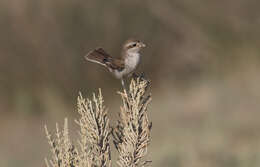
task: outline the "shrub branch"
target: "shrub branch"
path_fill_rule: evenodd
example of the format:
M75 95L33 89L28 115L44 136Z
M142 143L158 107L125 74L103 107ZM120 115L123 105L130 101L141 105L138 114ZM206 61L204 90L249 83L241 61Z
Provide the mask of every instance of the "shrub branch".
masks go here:
M147 111L147 106L151 99L151 95L145 95L146 92L149 85L149 81L143 80L138 79L136 80L132 80L129 89L129 93L127 93L125 89L124 92L119 92L122 98L123 102L123 106L121 107L121 111L119 115L121 119L117 122L117 126L113 129L113 133L114 143L116 148L119 153L119 158L117 162L120 167L132 167L148 165L147 164L152 161L148 161L140 162L140 161L147 153L147 148L150 142L151 122L149 122Z

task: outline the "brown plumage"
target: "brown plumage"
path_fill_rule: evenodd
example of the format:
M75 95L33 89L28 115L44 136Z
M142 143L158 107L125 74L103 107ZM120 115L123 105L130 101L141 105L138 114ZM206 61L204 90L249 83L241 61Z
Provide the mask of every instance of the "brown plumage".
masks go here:
M113 70L118 70L120 71L124 69L124 61L121 59L117 59L112 57L101 48L98 48L88 53L85 57L86 60L94 62L102 65L107 67L110 71Z

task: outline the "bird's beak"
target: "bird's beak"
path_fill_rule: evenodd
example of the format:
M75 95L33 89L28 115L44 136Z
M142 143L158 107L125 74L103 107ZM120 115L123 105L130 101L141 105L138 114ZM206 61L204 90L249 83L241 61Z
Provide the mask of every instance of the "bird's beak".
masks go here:
M147 46L143 43L141 42L137 43L139 44L139 47L143 48Z

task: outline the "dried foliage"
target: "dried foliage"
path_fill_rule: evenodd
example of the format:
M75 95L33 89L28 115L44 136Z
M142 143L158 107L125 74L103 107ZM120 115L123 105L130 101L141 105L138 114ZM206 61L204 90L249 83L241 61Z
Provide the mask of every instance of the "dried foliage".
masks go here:
M45 129L48 141L51 147L52 157L51 161L46 159L47 167L110 167L111 165L111 152L109 142L111 132L109 126L109 120L107 116L107 111L103 104L103 98L100 90L98 97L94 94L92 100L83 98L80 92L77 100L78 104L78 113L80 114L80 118L75 121L80 127L79 136L79 147L75 147L72 143L69 137L68 122L66 117L63 130L60 130L58 124L56 124L56 130L55 135L51 135L48 131L45 125ZM132 80L128 94L125 89L124 92L120 92L123 102L123 106L121 107L120 118L117 125L113 130L114 143L119 153L118 165L122 167L129 166L133 167L138 166L143 166L149 163L151 161L145 161L141 162L140 159L146 155L147 151L147 147L150 142L150 136L151 124L148 119L147 110L147 106L151 99L150 95L146 96L145 94L149 85L147 81L138 79L136 80Z
M109 120L107 117L107 112L103 104L103 98L100 90L97 98L94 93L92 101L88 99L84 99L80 93L78 100L78 111L81 117L75 122L80 126L79 137L80 135L79 144L79 149L76 149L71 143L69 137L67 118L66 120L65 118L64 129L61 133L57 124L56 136L52 137L49 133L46 126L45 127L46 132L49 143L51 146L51 150L53 155L51 160L49 162L46 160L46 165L50 167L49 163L54 167L84 167L88 166L90 167L94 166L107 167L111 166L110 148L109 141L110 132L109 127Z
M48 162L47 158L46 161L45 159L47 167L51 166L50 165L54 167L75 167L79 159L79 155L77 150L72 144L69 137L68 125L68 121L67 118L65 118L63 131L60 131L58 124L56 124L56 134L57 135L53 136L49 133L46 124L45 126L45 130L48 141L51 147L52 157L52 159Z
M103 104L103 98L100 89L97 99L94 93L93 97L93 102L89 99L85 100L80 93L78 100L78 111L81 116L76 122L81 128L80 133L81 140L79 141L81 150L81 152L85 154L89 143L89 152L82 159L90 158L91 162L97 166L103 166L101 167L111 166L111 160L110 151L109 138L110 134L109 125L109 120L107 116L107 112ZM84 164L79 166L85 166ZM94 106L92 103L94 102Z
M121 107L120 118L115 129L113 131L114 143L119 153L119 158L117 162L120 167L130 167L143 166L149 163L150 161L139 162L145 156L147 152L147 148L150 142L150 138L151 124L149 121L147 113L147 106L151 99L151 95L145 96L145 94L149 84L150 83L144 80L137 79L136 81L132 80L130 86L128 94L125 89L124 92L119 92L122 98L123 102L123 106Z

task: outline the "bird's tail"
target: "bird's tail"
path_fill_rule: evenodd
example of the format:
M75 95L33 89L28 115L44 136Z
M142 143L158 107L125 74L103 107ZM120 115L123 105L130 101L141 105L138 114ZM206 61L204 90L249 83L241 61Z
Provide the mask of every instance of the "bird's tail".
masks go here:
M112 62L112 57L103 50L105 49L99 48L96 49L88 53L85 57L86 60L92 62L102 65L107 67L107 64L110 62Z

